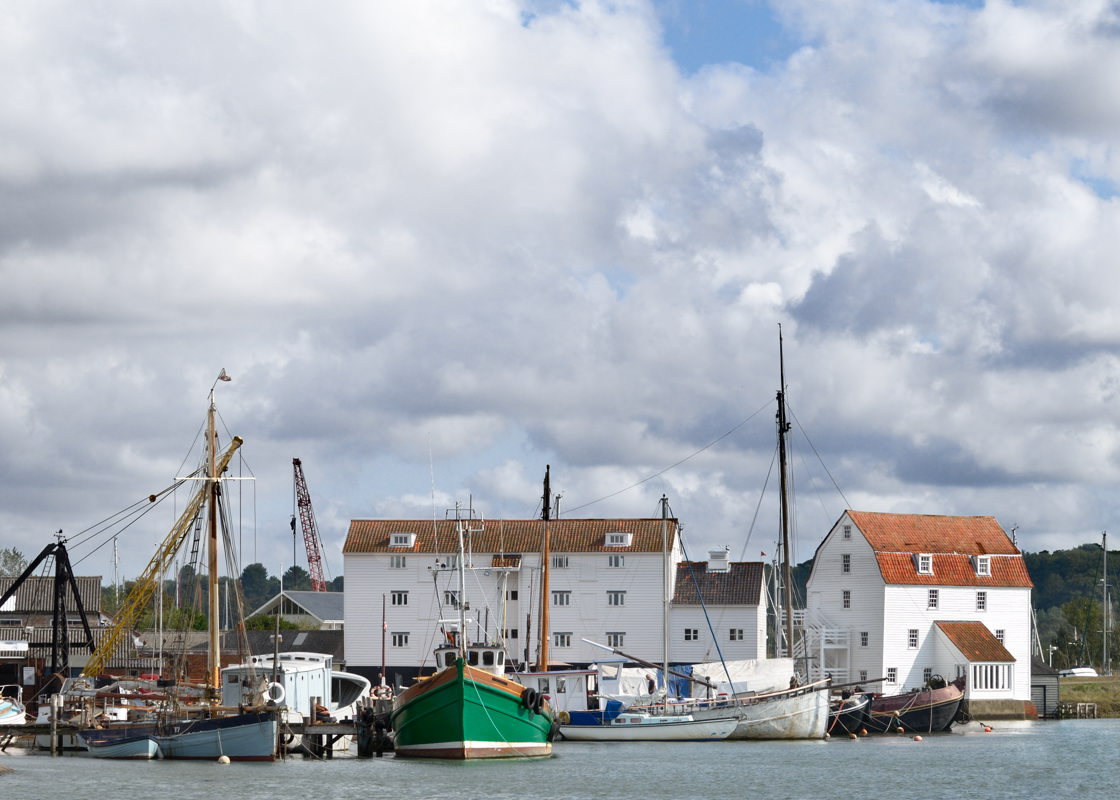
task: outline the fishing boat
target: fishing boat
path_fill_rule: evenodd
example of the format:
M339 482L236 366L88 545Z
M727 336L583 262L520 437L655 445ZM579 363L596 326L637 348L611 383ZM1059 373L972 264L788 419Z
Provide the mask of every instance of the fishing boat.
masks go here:
M695 719L689 714L660 715L655 713L627 710L597 724L560 724L560 733L566 740L583 741L715 741L727 739L735 729L737 722L733 717L726 717L707 720Z
M964 696L965 679L963 675L951 682L946 682L940 675L933 675L922 689L896 695L873 695L866 728L870 731L882 733L895 731L899 732L928 733L948 731L956 719Z
M99 758L137 760L145 760L157 758L160 752L159 747L153 736L156 731L154 726L139 729L135 726L127 725L123 727L81 730L78 734L79 739L92 756Z
M409 757L468 759L550 756L552 749L553 726L551 709L544 695L505 676L506 661L504 648L492 642L467 643L466 638L473 622L466 615L465 571L470 568L463 540L469 531L481 531L482 520L456 507L456 526L459 553L455 568L458 572L457 619L440 620L443 641L435 650L437 673L412 684L394 698L390 719L396 756Z
M210 390L202 465L193 474L181 480L198 480L198 486L176 523L128 594L114 622L88 660L81 676L90 682L105 673L108 663L159 589L162 578L180 549L196 530L204 531L208 603L207 668L205 681L196 685L180 679L168 681L167 700L155 718L114 727L114 739L135 739L132 743L139 752L144 737L154 741L163 759L226 759L240 761L269 761L275 759L278 731L278 707L262 697L255 703L247 702L233 710L220 704L220 666L221 662L219 576L219 540L226 529L218 523L223 510L221 484L231 460L243 441L235 436L220 455L216 427L215 388L219 382L231 380L223 368ZM92 755L110 754L126 748L112 748L95 727L81 731Z

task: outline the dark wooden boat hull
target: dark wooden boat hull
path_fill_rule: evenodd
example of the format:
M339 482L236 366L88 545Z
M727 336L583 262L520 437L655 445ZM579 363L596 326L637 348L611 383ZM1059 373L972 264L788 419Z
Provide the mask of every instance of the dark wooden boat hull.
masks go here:
M889 732L894 731L922 733L948 732L958 715L963 697L963 678L935 689L931 688L899 695L877 696L872 699L867 728L870 732Z
M871 696L867 694L859 694L833 701L830 705L829 719L827 732L831 736L847 734L861 734L867 729L868 721L870 714Z

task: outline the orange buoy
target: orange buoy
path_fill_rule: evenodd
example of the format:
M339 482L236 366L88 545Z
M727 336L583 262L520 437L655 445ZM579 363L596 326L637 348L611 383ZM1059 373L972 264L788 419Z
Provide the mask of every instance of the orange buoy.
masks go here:
M858 738L856 734L851 732L849 734L849 739L856 739Z
M924 741L923 740L923 738L919 735L917 735L913 737L913 741L918 742Z

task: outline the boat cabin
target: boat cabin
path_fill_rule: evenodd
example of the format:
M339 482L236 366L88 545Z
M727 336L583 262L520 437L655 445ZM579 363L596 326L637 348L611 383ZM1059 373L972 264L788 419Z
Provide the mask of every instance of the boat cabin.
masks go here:
M465 664L500 677L505 674L506 661L504 648L499 645L494 645L476 643L465 646ZM437 669L453 666L460 655L460 648L455 644L450 642L436 648L434 652Z

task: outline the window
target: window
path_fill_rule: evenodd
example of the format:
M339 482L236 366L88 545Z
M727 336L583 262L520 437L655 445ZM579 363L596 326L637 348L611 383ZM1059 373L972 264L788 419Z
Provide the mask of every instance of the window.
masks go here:
M860 634L861 647L869 647L869 631L861 631Z
M927 685L931 679L932 675L932 667L925 667L923 670L923 685Z
M606 635L608 646L619 648L625 645L624 644L625 632L607 632Z
M553 646L559 648L566 648L571 646L572 632L553 632Z
M987 607L987 591L977 591L976 596L976 611L985 611Z
M571 598L571 591L552 591L553 605L556 606L569 606Z
M631 545L632 534L628 532L611 532L606 535L606 546L611 547L626 547Z
M744 629L740 628L731 628L729 632L729 641L744 641Z
M613 568L622 568L624 565L624 556L616 554L608 556L608 567Z
M566 677L556 677L556 694L566 693Z
M887 670L886 681L889 683L897 683L897 667L888 667Z
M976 663L971 665L970 685L972 690L1004 690L1013 688L1011 665L1005 664Z
M445 590L443 603L453 608L458 608L458 599L457 592L453 590Z
M409 643L409 632L393 632L391 636L392 647L407 647Z
M609 590L607 592L608 606L621 606L625 604L625 600L626 592L618 590Z
M551 561L552 568L559 569L565 569L569 567L569 556L565 555L553 555Z
M939 606L939 589L929 589L928 592L927 609L937 609Z
M996 629L994 633L996 638L1000 643L1004 643L1005 639L1005 629Z
M509 639L515 639L519 638L518 629L514 628L510 628L503 631L504 638Z
M984 555L976 556L975 563L976 576L991 576L990 560L990 556Z
M404 590L395 590L391 592L391 604L395 606L403 606L408 605L408 591Z
M867 681L867 674L868 676L867 670L859 670L859 680L861 683Z
M406 568L406 556L400 555L394 555L390 557L390 568L395 569L402 569Z
M684 641L699 641L699 628L694 628L686 627L684 630Z
M851 609L851 590L842 590L842 607L845 609Z
M918 574L927 575L932 575L933 571L932 554L926 553L921 553L917 555L917 570Z
M909 629L907 638L908 648L915 649L918 647L919 639L919 634L918 629Z
M507 590L506 595L506 599L512 601L518 601L518 589L513 589L511 590Z
M848 524L843 525L842 538L846 540L851 540L851 531L852 525Z
M550 681L546 678L541 678L538 683L540 693L546 695L550 693Z
M841 569L842 573L851 573L851 555L846 553L841 555Z
M405 532L395 532L390 535L390 547L413 547L415 542L416 534Z

